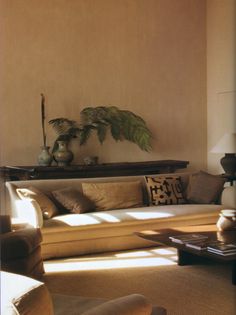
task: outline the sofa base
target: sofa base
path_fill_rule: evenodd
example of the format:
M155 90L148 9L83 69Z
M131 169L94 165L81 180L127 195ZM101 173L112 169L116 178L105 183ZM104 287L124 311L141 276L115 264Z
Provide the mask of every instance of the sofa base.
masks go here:
M157 245L150 241L143 240L136 236L128 235L127 236L108 238L103 238L91 240L76 240L72 242L55 243L51 244L45 244L42 248L42 255L44 261L51 258L70 257L80 255L84 255L94 253L99 253L117 251L142 248L157 246Z
M218 216L218 212L214 212L209 214L209 213L202 216L194 215L191 216L191 220L187 220L185 216L173 219L173 221L154 222L144 223L141 225L137 225L130 227L128 233L124 235L121 234L125 232L124 227L120 231L120 235L118 235L113 227L113 235L108 233L108 236L95 237L100 234L94 231L89 234L90 238L80 238L78 233L78 239L68 239L67 241L55 242L43 242L41 247L43 260L46 260L52 258L68 257L80 255L84 255L94 253L99 253L117 251L133 249L153 247L157 246L157 244L147 240L142 239L134 234L136 232L146 230L151 230L189 225L210 224L215 223ZM47 235L47 237L43 238L49 240L51 236ZM42 233L44 236L43 230Z

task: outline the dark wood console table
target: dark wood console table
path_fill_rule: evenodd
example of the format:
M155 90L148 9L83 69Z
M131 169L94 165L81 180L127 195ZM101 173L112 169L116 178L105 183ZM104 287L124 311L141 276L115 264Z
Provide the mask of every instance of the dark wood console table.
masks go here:
M104 177L118 176L139 175L146 175L162 173L172 173L179 169L186 168L189 163L188 161L170 160L161 160L157 161L135 162L110 163L93 165L72 165L63 167L53 166L46 167L42 166L8 166L0 167L0 174L4 177L4 181L15 180L23 180L44 179L67 178L81 178Z

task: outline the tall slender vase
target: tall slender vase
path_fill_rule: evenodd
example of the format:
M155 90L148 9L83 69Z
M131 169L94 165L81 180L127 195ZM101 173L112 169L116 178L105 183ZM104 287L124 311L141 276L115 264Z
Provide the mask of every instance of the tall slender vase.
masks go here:
M58 145L58 149L54 154L54 158L58 165L59 166L65 166L70 165L70 164L73 159L73 153L69 150L68 149L68 145L67 141L57 141Z
M41 149L41 151L39 155L38 156L38 164L41 166L50 166L52 162L53 158L52 154L49 151L50 147L48 146L42 146Z

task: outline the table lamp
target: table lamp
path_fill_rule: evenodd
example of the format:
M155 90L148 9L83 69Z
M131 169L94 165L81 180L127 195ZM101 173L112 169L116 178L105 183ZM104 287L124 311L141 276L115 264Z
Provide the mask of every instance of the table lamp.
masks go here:
M226 133L218 142L213 148L210 152L217 153L224 153L225 155L220 161L221 164L224 170L227 175L235 175L236 171L236 133Z

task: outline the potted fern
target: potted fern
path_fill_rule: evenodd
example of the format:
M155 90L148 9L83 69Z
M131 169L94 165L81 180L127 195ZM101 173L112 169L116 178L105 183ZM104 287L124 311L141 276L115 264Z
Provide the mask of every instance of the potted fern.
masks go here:
M128 110L121 110L114 106L107 107L103 106L97 107L88 107L83 109L80 114L80 122L78 122L64 118L58 118L50 120L49 122L55 130L58 136L54 144L53 151L54 153L58 148L58 141L69 141L74 138L78 138L80 146L86 144L92 133L96 132L99 142L102 144L106 138L107 133L109 130L115 141L120 141L127 140L138 145L141 150L147 151L151 151L151 141L152 135L145 122L141 117Z

